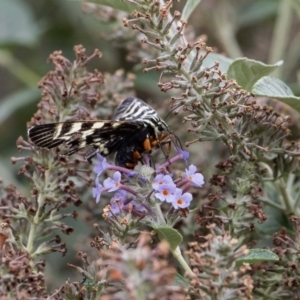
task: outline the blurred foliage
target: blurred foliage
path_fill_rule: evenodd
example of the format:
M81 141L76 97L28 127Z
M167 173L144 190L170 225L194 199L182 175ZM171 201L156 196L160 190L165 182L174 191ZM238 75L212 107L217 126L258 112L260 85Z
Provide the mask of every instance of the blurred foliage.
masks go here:
M167 99L168 95L161 93L157 87L158 75L154 72L143 74L141 69L134 68L134 64L126 60L127 51L107 39L115 23L101 22L91 15L83 12L81 1L56 0L39 1L31 0L0 0L0 75L1 79L0 98L0 135L1 139L0 154L0 177L7 183L13 183L22 191L26 190L17 174L18 166L11 166L10 157L18 155L15 143L19 135L26 136L26 124L36 110L36 105L40 97L37 87L38 81L53 67L46 63L49 54L56 50L62 50L65 57L74 58L73 45L82 44L90 53L97 47L103 54L103 58L99 60L93 60L90 65L90 71L96 68L103 72L108 72L112 73L118 69L123 69L138 74L135 88L137 96L143 99ZM224 54L232 59L245 56L251 59L274 64L283 59L285 63L275 74L291 87L295 95L300 95L299 81L300 57L300 2L289 0L202 0L194 12L190 15L189 23L194 29L197 35L206 36L208 45L214 48L214 52ZM71 255L64 258L59 266L49 263L47 267L53 286L70 276L72 270L65 266L75 254L71 252L73 244L78 244L78 236L70 235L68 248ZM203 152L210 152L211 162L219 160L215 157L220 154L219 145L212 146L203 144ZM88 229L82 227L82 223L74 222L73 225L78 234L89 235ZM270 226L280 228L272 222L260 230L270 230ZM51 278L52 267L56 274L60 274L62 278ZM275 219L281 225L287 221L280 217ZM185 0L177 4L179 8L183 8Z

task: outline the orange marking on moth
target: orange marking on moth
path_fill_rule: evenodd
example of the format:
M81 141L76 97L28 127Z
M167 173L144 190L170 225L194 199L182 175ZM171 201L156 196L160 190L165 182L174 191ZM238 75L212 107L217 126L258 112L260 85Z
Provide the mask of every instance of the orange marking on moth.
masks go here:
M150 152L152 148L151 146L151 142L149 138L148 138L143 142L143 146L145 150L145 151Z
M152 148L157 146L160 142L165 140L166 139L171 135L168 134L164 134L166 135L159 135L157 139L153 136L150 136L150 143L152 147Z
M141 154L137 151L134 151L133 154L133 159L138 160L141 158Z
M134 169L134 167L138 164L136 163L126 163L126 167L129 169Z
M151 144L152 148L157 146L159 142L158 140L154 140L150 142L152 143Z

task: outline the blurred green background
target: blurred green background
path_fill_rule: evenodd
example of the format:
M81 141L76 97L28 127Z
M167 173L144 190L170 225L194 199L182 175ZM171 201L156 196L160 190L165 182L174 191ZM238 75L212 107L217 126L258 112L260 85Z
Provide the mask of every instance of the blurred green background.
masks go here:
M55 50L62 50L64 56L68 57L71 61L75 58L73 50L74 45L82 44L87 50L87 54L91 54L94 48L98 48L103 54L103 58L99 60L93 60L90 65L90 71L96 68L103 72L114 72L121 68L139 75L135 83L136 94L143 99L148 98L167 99L168 95L160 92L157 86L158 74L154 72L144 74L141 69L135 67L133 63L126 61L127 52L102 36L104 32L108 37L115 24L103 23L90 14L83 13L80 1L56 0L0 0L0 144L0 177L7 183L14 183L23 193L28 193L29 189L27 181L17 175L19 166L10 164L10 157L19 155L15 145L17 138L21 135L26 138L26 124L31 118L36 109L40 96L40 91L37 87L39 80L49 71L53 69L52 65L47 63L48 56ZM300 0L202 0L190 18L189 25L193 28L195 37L206 35L208 46L214 47L214 51L232 58L244 56L267 63L273 63L282 59L286 62L276 75L288 84L293 90L296 95L300 94L299 82L300 48ZM60 266L50 266L61 270L62 279L72 275L62 273L66 268L67 259L60 262ZM179 11L186 2L182 0L176 7ZM192 31L187 27L187 34ZM69 240L70 245L76 241ZM83 235L87 232L82 228ZM59 282L59 277L55 278Z

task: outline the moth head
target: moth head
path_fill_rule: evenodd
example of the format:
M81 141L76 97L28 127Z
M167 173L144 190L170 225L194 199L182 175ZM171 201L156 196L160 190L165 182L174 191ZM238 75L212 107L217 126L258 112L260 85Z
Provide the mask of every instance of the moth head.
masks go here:
M170 131L168 126L164 121L160 119L157 124L156 129L156 130L158 134L163 134L161 133L167 132L169 133Z

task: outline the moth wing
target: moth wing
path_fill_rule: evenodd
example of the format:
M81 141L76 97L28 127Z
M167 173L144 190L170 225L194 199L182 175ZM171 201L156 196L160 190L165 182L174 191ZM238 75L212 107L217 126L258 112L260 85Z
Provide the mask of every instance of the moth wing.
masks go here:
M142 122L146 119L148 119L152 117L154 117L158 118L157 112L150 106L140 99L133 97L129 97L125 99L124 99L116 110L115 114L113 118L114 120L119 121L127 121L136 122L134 121Z
M28 131L29 138L36 146L49 149L63 144L67 146L68 150L65 154L70 155L89 145L93 146L95 148L99 148L99 152L105 155L115 151L118 146L126 136L130 135L141 127L141 123L135 123L116 121L76 121L74 122L70 122L52 123L33 126Z

